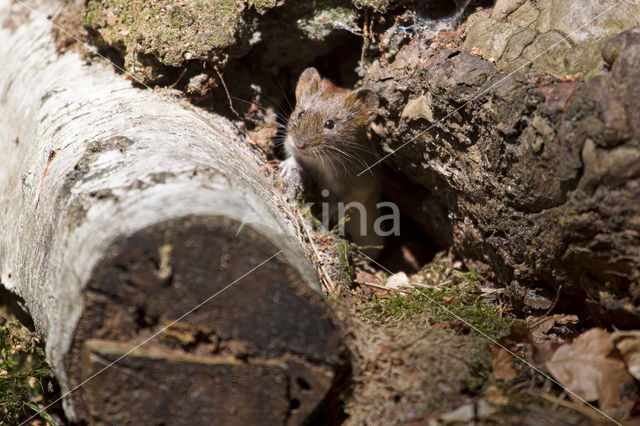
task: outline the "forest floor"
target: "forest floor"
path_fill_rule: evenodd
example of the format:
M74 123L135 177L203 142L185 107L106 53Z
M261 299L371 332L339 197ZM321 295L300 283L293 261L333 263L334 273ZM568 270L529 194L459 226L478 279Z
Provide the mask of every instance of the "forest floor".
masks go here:
M398 251L413 268L408 274L388 272L382 265L355 259L352 264L354 281L340 286L328 296L344 329L345 341L351 353L352 372L341 397L345 425L501 424L560 425L617 424L600 413L604 408L608 415L626 419L623 424L639 424L640 405L637 386L626 388L620 384L629 379L626 369L633 365L628 359L622 360L622 338L598 329L589 331L576 315L559 311L554 303L549 307L524 311L515 306L502 288L466 270L463 264L449 253L440 253L426 263L412 258L410 250ZM44 360L44 344L35 333L29 319L5 293L0 293L0 425L19 424L58 399L60 395L51 372ZM589 390L594 407L567 393L549 368L559 347L570 348L574 339L582 339L583 345L573 349L588 356L578 356L565 349L564 363L571 364L573 371L586 371L595 364L595 376L570 376L574 385ZM263 151L269 167L278 163L271 143L279 131L276 119L247 133L247 140ZM64 417L60 404L56 403L27 424L70 424ZM640 369L640 354L636 362L635 375ZM640 343L635 343L635 353L640 353ZM255 116L265 114L256 107ZM639 342L637 335L626 340Z
M470 272L465 272L460 262L445 253L441 253L417 273L409 276L403 273L393 275L367 267L358 270L355 285L347 294L336 298L335 303L349 331L347 342L353 355L354 367L351 391L344 401L348 425L399 424L407 425L436 424L555 424L569 425L610 423L607 419L585 403L573 402L545 371L544 364L550 353L550 341L554 348L562 338L577 335L576 316L543 314L517 319L502 291Z
M605 424L610 422L588 405L574 401L544 372L544 359L549 357L550 347L580 333L574 316L547 313L518 319L501 290L464 269L461 263L446 253L440 253L416 274L391 274L363 262L357 266L353 285L328 296L344 326L345 341L352 355L352 373L341 397L345 425L408 424L559 424L564 425ZM58 388L44 359L44 347L23 313L12 300L0 309L0 424L18 424L59 398ZM67 423L58 402L28 422L32 425L63 425Z

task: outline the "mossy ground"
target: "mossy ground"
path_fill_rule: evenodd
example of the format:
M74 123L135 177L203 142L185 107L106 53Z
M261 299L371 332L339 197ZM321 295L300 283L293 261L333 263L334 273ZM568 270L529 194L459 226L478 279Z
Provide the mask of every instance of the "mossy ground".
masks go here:
M10 315L6 314L0 305L0 425L15 425L27 420L37 414L33 421L39 420L41 425L45 424L54 426L58 424L49 410L44 408L54 399L53 394L53 388L52 373L45 359L44 347L38 336Z
M503 313L496 293L483 289L483 283L477 275L460 269L450 256L440 255L418 273L410 276L409 281L422 284L407 291L387 291L376 288L372 292L365 287L357 288L346 298L334 301L339 310L346 310L345 319L351 339L347 339L354 358L354 392L345 403L349 419L346 424L386 424L405 418L417 421L425 421L481 396L490 380L492 353L491 342L507 334L514 317ZM388 273L378 272L381 281L388 279Z
M472 287L463 288L456 286L451 287L433 288L417 287L408 294L396 293L384 298L375 297L363 306L360 314L363 319L374 322L386 322L391 320L410 319L420 314L426 314L431 324L457 320L494 339L499 338L507 332L513 319L510 315L503 316L495 304L482 297L481 293Z

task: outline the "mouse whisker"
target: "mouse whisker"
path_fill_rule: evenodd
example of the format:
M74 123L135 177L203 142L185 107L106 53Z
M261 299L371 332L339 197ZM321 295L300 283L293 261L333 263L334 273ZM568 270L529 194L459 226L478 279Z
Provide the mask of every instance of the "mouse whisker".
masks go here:
M344 161L345 159L346 158L342 158L340 155L336 155L332 153L328 155L331 157L333 156L336 161L337 161L340 166L341 164L343 168L346 175L347 171L346 164L344 163L348 162L351 163L352 159L351 161L347 156L346 160L348 161ZM336 148L334 147L330 147L334 149Z
M285 110L281 107L275 105L262 99L262 102L272 109L276 115L278 119L278 121L283 122L283 121L288 122L288 115ZM240 98L232 96L231 98L238 101L242 102L246 104L252 105L260 109L264 112L268 112L268 108L265 107L255 102L250 101Z
M351 141L343 139L341 139L338 141L350 147L350 148L357 149L364 152L377 156L379 156L379 152L372 148L361 145L362 144L355 143Z
M368 165L367 162L364 157L360 153L356 152L352 152L350 153L342 150L334 146L331 147L336 150L345 156L353 159L357 161L361 164ZM349 145L349 150L353 149L362 148L357 145L354 145L346 144ZM373 154L373 152L365 149L363 148L364 152L371 154Z
M278 111L284 116L288 115L286 110L286 106L283 106L281 102L277 102L271 97L265 93L261 92L260 91L259 95L265 103L266 104L274 109ZM288 104L288 98L287 100L285 95L285 99ZM290 109L293 110L293 108Z
M348 165L356 168L357 169L363 169L369 166L364 159L359 156L354 156L349 154L334 147L329 147L335 152L327 153L327 155L331 155L335 159L342 165L345 170L345 174L349 174L345 167Z
M358 156L354 156L334 146L326 146L341 155L336 155L336 159L342 163L344 168L345 161L352 165L358 166L358 163L364 163L363 159Z
M358 164L355 165L358 167L362 167L363 170L367 170L369 174L373 177L375 177L375 175L371 167L370 168L370 163L361 156L357 155ZM371 157L373 156L369 156L369 160L375 160L376 157L377 159L377 152L375 156L374 154L372 159ZM373 161L371 161L371 164L373 164ZM368 152L372 154L374 153Z
M278 79L276 74L273 71L273 75L276 82L281 91L282 94L290 109L293 111L294 108L284 90Z
M361 155L355 153L359 161L359 165L364 167L368 171L371 176L375 176L370 166L379 157L379 153L371 150L367 150L363 148L363 150L366 154L366 159ZM361 148L363 147L351 146L349 148Z
M270 105L266 105L272 108L276 116L276 120L273 120L279 125L277 126L285 128L289 125L289 120L288 116L281 111ZM254 106L261 110L265 113L269 113L269 109L257 103L249 101L240 98L234 97L230 97L233 99L244 103L250 105ZM270 121L272 120L267 120Z
M330 155L325 155L325 156L329 161L334 171L335 175L338 175L338 173L334 163Z

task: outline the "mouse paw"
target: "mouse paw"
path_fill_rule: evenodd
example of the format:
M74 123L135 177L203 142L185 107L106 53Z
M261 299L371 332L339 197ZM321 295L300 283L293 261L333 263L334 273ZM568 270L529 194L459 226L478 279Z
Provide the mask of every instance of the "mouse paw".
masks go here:
M281 165L280 175L284 181L288 184L297 183L300 179L302 169L298 162L293 157L289 157L289 158L282 162Z
M295 199L296 194L302 183L302 169L298 162L292 157L290 157L281 163L280 177L282 177L284 184L284 192L288 199Z

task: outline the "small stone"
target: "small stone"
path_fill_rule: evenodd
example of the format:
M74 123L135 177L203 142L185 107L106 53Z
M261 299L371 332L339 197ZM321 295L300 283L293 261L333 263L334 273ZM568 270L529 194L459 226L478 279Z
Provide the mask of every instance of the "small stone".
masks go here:
M390 276L385 283L385 287L396 289L405 287L409 286L409 279L405 272L400 272Z

